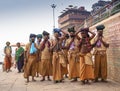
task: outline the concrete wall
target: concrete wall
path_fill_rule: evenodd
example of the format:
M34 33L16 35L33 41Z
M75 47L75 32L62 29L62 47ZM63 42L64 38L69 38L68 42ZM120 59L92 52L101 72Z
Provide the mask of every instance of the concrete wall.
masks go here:
M104 34L105 38L106 36L108 43L109 41L110 46L108 50L107 50L108 66L108 78L116 81L120 82L120 13L119 13L115 14L116 15L110 17L107 19L102 21L95 25L91 27L90 28L91 31L96 31L95 27L100 24L104 24L106 28L105 27Z

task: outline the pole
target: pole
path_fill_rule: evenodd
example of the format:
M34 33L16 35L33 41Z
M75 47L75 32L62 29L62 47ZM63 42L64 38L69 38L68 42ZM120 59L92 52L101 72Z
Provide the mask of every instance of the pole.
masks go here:
M55 27L55 18L54 7L53 10L53 30Z
M56 5L54 4L51 5L51 6L53 9L53 30L55 27L55 9Z

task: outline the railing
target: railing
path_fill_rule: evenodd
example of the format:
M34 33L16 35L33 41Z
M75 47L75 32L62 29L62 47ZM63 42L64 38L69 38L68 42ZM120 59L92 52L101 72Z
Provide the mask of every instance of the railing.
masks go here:
M114 5L112 2L111 4L104 7L97 12L93 15L92 14L92 19L91 16L86 19L86 20L88 27L89 27L96 24L101 21L106 19L111 16L119 12L120 12L120 0L118 0L118 3ZM83 24L78 27L82 28L84 27L84 21Z
M111 10L111 15L113 15L119 12L120 12L120 1L119 3L115 5L116 6L112 8L114 9Z

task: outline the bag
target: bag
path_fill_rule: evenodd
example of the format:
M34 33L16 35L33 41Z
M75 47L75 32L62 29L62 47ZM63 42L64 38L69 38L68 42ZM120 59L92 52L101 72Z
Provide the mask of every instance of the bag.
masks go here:
M30 52L30 54L32 54L36 53L37 49L36 50L35 46L33 42L31 45Z

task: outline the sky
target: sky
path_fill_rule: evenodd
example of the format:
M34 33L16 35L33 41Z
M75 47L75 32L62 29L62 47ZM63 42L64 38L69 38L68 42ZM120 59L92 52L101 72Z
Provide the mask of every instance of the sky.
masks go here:
M53 24L53 10L51 6L54 3L56 5L55 12L55 26L57 29L58 25L58 16L62 13L59 13L69 6L70 5L76 6L81 7L79 6L84 6L86 10L91 11L92 9L92 4L93 4L99 1L97 0L0 0L0 37L1 35L0 42L0 48L2 48L2 50L5 45L6 41L10 41L12 43L10 44L15 44L17 42L21 42L25 43L29 41L29 37L30 33L40 34L44 30L45 30L52 34ZM109 0L105 0L107 1Z

